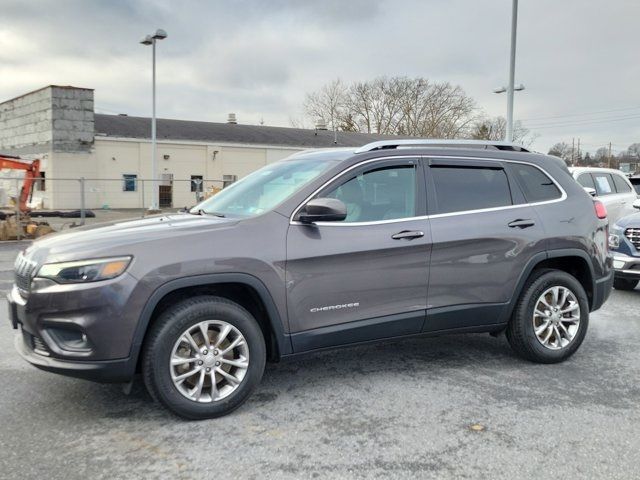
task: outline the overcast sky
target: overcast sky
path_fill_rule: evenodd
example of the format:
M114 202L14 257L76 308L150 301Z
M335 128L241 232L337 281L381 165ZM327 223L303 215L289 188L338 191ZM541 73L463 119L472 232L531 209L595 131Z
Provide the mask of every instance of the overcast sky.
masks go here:
M216 121L225 121L228 112L236 112L240 123L290 126L290 118L301 118L304 95L337 77L345 81L370 79L380 75L421 76L460 85L488 115L506 115L506 97L491 92L507 82L511 0L256 0L252 1L50 0L0 0L0 101L49 84L70 85L94 88L97 112L150 116L150 48L137 43L143 36L159 27L167 30L169 37L158 45L158 117ZM520 0L516 83L525 83L526 91L516 93L515 116L539 135L532 147L544 152L555 142L579 137L587 150L612 142L614 152L640 141L640 0Z

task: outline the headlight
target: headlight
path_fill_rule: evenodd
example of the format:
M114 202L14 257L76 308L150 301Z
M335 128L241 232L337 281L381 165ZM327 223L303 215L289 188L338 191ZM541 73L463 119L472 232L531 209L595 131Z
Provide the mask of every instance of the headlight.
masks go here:
M50 279L58 283L80 283L91 282L110 279L117 277L125 271L131 260L131 256L123 257L87 260L79 261L45 264L39 270L36 277Z

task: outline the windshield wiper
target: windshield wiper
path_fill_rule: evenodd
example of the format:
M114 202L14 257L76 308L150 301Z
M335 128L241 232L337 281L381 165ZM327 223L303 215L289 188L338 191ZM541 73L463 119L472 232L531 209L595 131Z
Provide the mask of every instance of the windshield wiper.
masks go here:
M201 215L201 216L208 215L213 216L221 218L225 218L226 216L225 214L218 212L209 212L202 209L200 209L194 214Z

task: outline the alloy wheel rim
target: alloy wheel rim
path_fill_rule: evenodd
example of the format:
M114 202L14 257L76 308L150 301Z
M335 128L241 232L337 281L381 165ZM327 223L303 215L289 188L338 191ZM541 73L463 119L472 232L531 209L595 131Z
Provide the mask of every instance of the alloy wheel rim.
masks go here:
M249 362L249 348L243 335L236 327L224 321L218 320L205 320L191 326L179 336L172 349L169 364L171 378L176 389L184 396L190 400L201 403L210 403L220 401L235 391L241 384L248 370Z
M554 286L542 293L536 302L533 315L533 327L537 340L546 348L553 350L559 350L568 346L575 339L580 327L580 306L574 293L568 288L561 286Z

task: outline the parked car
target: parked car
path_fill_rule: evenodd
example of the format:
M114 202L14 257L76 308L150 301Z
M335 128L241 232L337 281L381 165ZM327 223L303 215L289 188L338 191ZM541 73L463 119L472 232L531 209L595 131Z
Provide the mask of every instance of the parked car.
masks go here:
M623 217L610 227L609 246L613 253L614 279L614 288L622 290L634 290L640 281L640 212L635 211L638 213ZM635 209L640 209L640 200L636 200L633 205Z
M611 224L614 223L619 219L627 215L634 213L633 204L637 197L636 191L627 177L620 170L602 168L588 167L575 167L570 169L571 173L578 183L587 189L599 199L606 207Z
M610 294L613 276L608 248L606 208L575 182L562 161L505 143L395 140L373 143L357 149L337 149L300 153L252 173L185 213L91 226L38 239L16 259L15 284L8 298L18 351L30 363L44 370L100 381L129 382L139 370L151 395L176 414L189 418L207 418L226 414L241 405L260 381L266 362L343 345L413 336L466 332L504 333L516 353L531 361L550 364L567 359L579 348L587 332L589 313L599 308Z
M640 177L636 176L633 176L629 177L629 180L635 190L638 197L640 197Z

